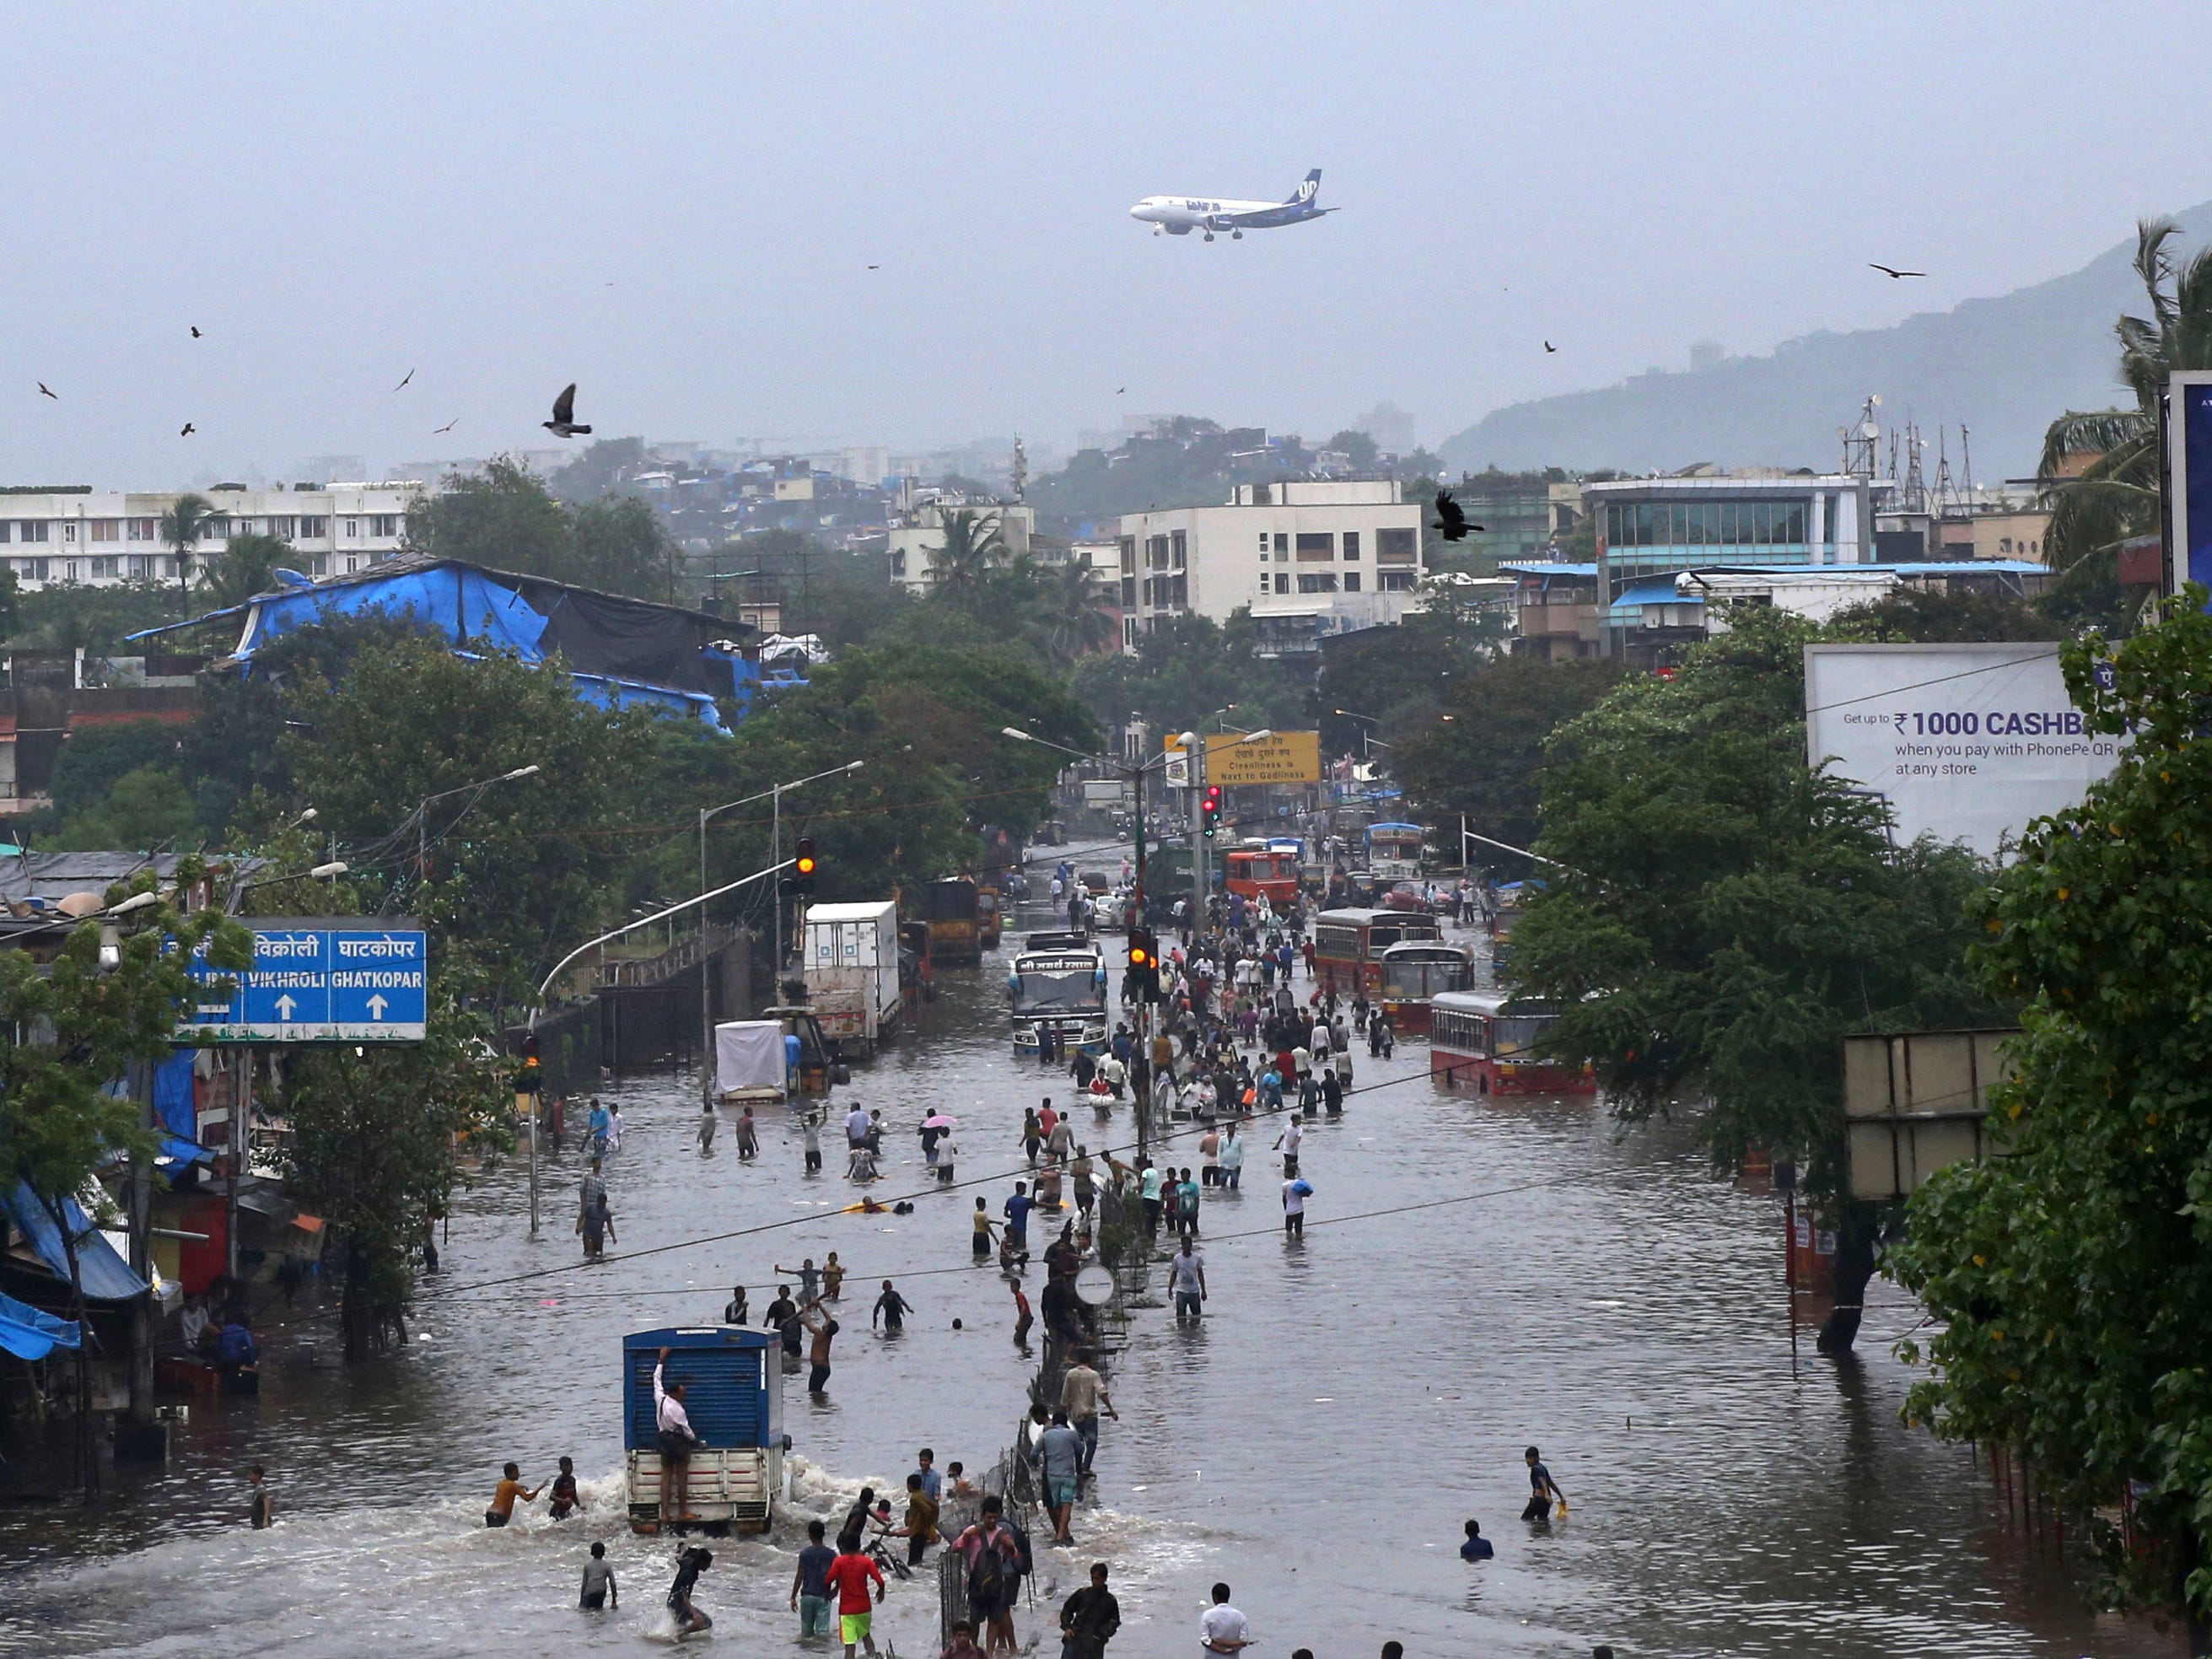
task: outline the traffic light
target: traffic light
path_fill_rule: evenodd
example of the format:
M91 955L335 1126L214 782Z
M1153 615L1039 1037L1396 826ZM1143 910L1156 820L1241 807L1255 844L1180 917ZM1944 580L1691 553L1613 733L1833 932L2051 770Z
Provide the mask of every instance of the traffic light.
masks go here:
M801 837L798 842L793 867L792 890L796 895L811 895L815 891L817 861L815 842L810 837Z
M1209 840L1215 836L1220 822L1223 808L1223 793L1220 785L1208 784L1205 788L1200 810L1202 833Z
M1132 926L1127 934L1127 963L1122 991L1126 1000L1143 1002L1158 1000L1158 962L1156 938L1149 929Z

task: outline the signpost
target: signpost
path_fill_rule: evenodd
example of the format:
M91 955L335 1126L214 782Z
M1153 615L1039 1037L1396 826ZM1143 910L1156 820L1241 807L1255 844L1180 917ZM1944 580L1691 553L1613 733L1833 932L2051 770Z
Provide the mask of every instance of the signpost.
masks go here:
M1234 733L1208 734L1204 781L1230 788L1272 784L1311 784L1322 781L1318 731L1274 731L1257 738Z
M254 937L254 965L239 974L212 969L197 952L187 971L204 982L230 981L233 989L227 1001L209 996L196 1004L179 1032L179 1040L191 1045L405 1042L423 1041L427 1018L427 941L421 922L404 917L379 927L373 918L246 918Z
M2166 539L2168 561L2166 591L2175 593L2190 580L2212 586L2212 371L2194 370L2172 373L2166 422L2167 495L2170 514Z

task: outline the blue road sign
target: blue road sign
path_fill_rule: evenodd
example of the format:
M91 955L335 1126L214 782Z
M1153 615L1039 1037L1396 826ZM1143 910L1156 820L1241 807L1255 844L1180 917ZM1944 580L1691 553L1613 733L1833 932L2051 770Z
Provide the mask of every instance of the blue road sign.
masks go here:
M402 918L388 929L367 927L362 918L244 919L254 933L254 966L237 975L213 969L197 951L189 971L210 985L228 979L234 989L227 1000L211 992L198 1002L179 1036L194 1043L411 1042L423 1040L427 1014L427 941L420 924Z

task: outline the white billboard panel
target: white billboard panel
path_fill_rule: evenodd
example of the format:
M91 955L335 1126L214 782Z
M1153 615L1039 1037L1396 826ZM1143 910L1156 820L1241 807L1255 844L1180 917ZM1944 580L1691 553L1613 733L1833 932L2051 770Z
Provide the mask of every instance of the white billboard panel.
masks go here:
M2087 733L2063 685L2057 644L1811 645L1805 648L1808 758L1887 800L1900 842L1929 833L1992 856L2008 835L2016 840L2031 819L2073 805L2118 763L2118 738Z

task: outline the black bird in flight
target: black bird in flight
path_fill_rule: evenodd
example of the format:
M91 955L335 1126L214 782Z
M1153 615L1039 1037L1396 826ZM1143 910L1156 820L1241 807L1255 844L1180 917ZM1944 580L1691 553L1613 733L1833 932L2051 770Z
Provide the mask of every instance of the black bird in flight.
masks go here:
M1456 542L1463 539L1471 530L1480 532L1485 526L1470 524L1449 489L1440 489L1435 500L1442 535L1445 540Z
M183 427L179 434L180 437L189 436L195 433L197 428L188 421Z
M880 265L876 264L871 264L866 268L870 270L875 270L880 269Z
M448 432L453 428L458 423L458 416L453 421L448 422L444 426L434 429L434 435Z
M1893 279L1923 277L1927 274L1923 271L1896 269L1875 262L1869 262L1869 267L1881 272Z
M1556 353L1557 348L1547 338L1543 343L1544 351L1547 354Z
M191 338L198 339L203 337L201 331L195 325L191 325L190 331Z
M37 383L39 392L50 398L58 400L58 394L53 393L42 380Z
M1116 396L1120 396L1126 392L1126 386L1117 388Z
M576 424L573 419L576 386L572 382L556 398L553 406L553 419L542 423L545 428L564 438L577 435L588 435L592 431L591 426Z
M411 380L415 369L411 367L401 382L393 388L394 392L405 387Z

